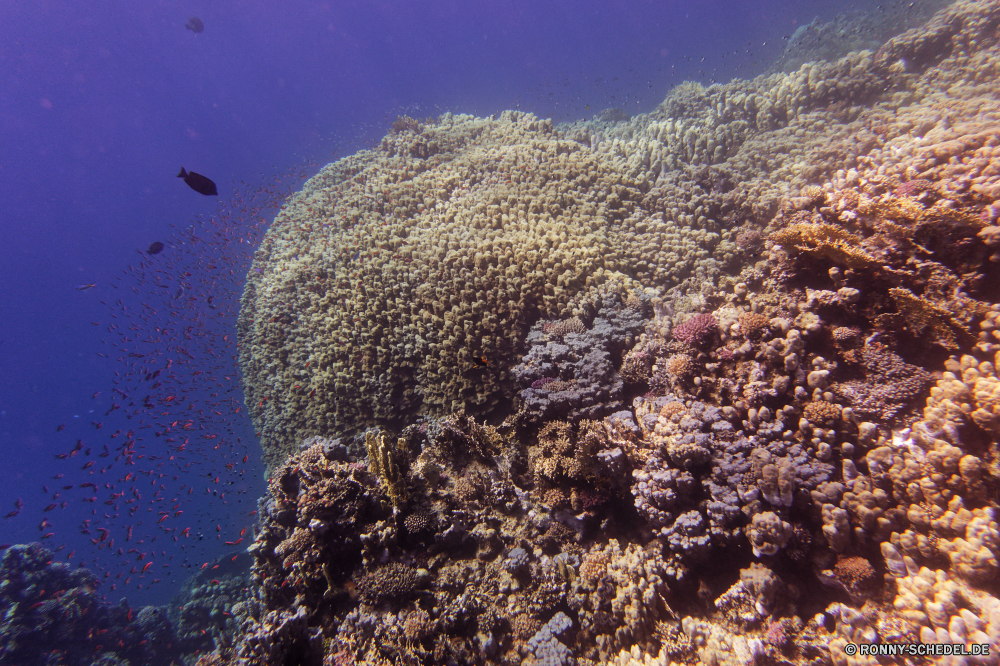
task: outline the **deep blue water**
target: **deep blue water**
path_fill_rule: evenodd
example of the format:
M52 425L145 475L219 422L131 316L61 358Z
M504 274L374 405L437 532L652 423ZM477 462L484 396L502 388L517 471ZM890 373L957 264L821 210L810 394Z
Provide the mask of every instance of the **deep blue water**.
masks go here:
M783 40L802 24L849 9L850 2L771 0L756 2L599 1L387 2L75 2L5 3L0 29L0 484L0 510L20 514L0 521L0 543L43 542L108 577L103 590L112 601L126 594L133 604L166 602L188 569L247 546L224 546L237 538L264 487L259 455L231 361L234 308L264 212L245 202L260 187L266 194L296 185L319 165L377 142L398 114L427 117L447 111L485 115L516 107L558 121L588 117L611 105L633 114L653 110L673 85L689 79L707 83L760 74L783 50ZM182 165L217 181L220 197L202 197L174 176ZM162 254L148 258L136 252L156 240L168 243ZM184 28L192 15L205 22L202 34ZM154 369L176 376L155 389ZM133 431L132 456L120 447ZM189 227L198 241L173 235ZM146 574L128 573L153 561ZM119 550L147 552L143 560ZM78 438L85 448L69 457Z

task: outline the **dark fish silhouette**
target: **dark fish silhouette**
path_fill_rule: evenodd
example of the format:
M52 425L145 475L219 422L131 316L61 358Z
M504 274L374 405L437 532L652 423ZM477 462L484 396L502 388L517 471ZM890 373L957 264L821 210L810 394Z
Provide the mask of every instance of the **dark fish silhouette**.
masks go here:
M153 255L157 254L164 249L164 244L161 242L153 242L149 247L147 251L148 254Z
M182 167L180 172L177 177L183 178L185 183L195 191L207 196L218 195L217 189L215 183L210 179L204 176L194 172L188 172Z
M204 29L204 25L201 19L197 17L191 17L185 25L186 28L196 33L201 33Z
M482 367L486 367L489 365L489 361L484 357L476 356L472 356L473 362L478 366Z

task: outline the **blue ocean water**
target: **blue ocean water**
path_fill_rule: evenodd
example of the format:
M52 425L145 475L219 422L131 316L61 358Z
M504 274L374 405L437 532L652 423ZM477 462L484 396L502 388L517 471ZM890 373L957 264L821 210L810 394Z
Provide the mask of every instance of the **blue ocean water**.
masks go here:
M829 2L528 2L210 3L165 1L137 3L8 2L0 26L0 278L0 515L0 544L43 542L59 559L97 572L110 602L125 596L132 605L165 603L189 573L244 550L263 482L259 451L237 381L232 338L242 276L279 198L326 162L378 142L398 115L435 116L445 111L486 115L514 107L559 121L586 118L609 106L632 114L652 110L675 84L750 78L770 68L796 29L867 3ZM181 166L214 179L220 197L199 195L175 177ZM141 253L157 240L167 245L160 255ZM204 23L200 34L184 26L195 15ZM886 11L905 12L906 3L886 3Z

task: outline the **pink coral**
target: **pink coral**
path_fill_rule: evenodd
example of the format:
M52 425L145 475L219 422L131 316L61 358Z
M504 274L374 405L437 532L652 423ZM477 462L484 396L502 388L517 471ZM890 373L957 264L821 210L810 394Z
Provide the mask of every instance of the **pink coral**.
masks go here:
M717 330L718 324L714 317L710 314L699 314L674 328L673 333L673 337L680 341L693 346L700 346L711 339Z
M894 192L896 196L904 196L914 198L918 197L926 192L932 193L936 192L934 184L930 181L925 179L918 179L902 183L896 187Z

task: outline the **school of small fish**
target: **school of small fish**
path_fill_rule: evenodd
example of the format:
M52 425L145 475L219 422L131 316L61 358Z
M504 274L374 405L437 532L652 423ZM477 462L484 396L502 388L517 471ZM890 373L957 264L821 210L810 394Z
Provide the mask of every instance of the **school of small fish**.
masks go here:
M260 478L256 449L237 380L235 322L244 280L255 248L285 196L307 175L294 172L256 187L246 185L211 218L196 218L193 224L175 228L168 243L155 242L107 285L83 284L75 288L95 294L108 314L92 324L107 330L99 356L114 366L111 389L92 392L94 418L54 424L54 457L65 469L40 481L38 502L17 498L3 519L23 521L37 503L39 540L56 552L59 559L99 572L106 585L104 594L148 588L173 578L177 586L186 576L240 553L254 518ZM215 194L215 184L200 175L184 171L188 185L204 194L206 180ZM173 252L159 255L168 244Z

